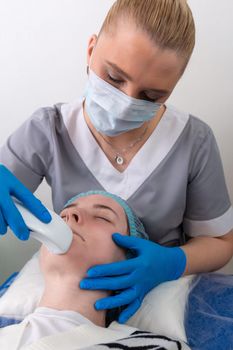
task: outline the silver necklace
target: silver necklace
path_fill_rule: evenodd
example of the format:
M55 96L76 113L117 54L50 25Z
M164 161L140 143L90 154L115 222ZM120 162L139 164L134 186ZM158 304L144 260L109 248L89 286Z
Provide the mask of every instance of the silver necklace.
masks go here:
M116 155L115 154L114 161L119 165L123 165L125 162L125 160L123 156L125 154L131 149L138 143L142 140L146 133L148 129L148 125L147 125L142 134L135 140L126 147L121 150L120 150L116 148L107 140L106 140L104 136L100 133L99 134L104 141L111 146L111 148L115 151Z

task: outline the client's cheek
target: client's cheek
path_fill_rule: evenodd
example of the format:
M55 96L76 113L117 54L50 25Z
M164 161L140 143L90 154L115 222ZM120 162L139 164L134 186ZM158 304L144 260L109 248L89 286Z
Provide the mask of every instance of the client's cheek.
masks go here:
M118 261L123 260L126 258L125 251L126 250L121 247L120 247L119 247L113 240L109 241L107 246L105 248L106 256L109 261L114 262Z
M114 253L115 257L115 261L119 261L127 259L126 258L126 250L122 248L116 248L115 255Z

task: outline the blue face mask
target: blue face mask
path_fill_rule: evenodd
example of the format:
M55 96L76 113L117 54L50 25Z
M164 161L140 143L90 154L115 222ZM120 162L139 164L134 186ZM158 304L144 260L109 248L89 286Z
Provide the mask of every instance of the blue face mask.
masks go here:
M130 97L119 90L99 77L91 70L89 70L89 78L87 88L85 95L86 98L85 103L86 110L94 127L100 132L109 136L116 136L122 133L141 127L143 123L151 119L155 116L162 104L143 100L141 100Z

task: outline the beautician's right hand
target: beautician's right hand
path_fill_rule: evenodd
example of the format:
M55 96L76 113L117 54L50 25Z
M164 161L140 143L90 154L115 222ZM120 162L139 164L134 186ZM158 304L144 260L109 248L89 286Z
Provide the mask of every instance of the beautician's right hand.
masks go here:
M19 200L39 219L43 222L47 223L51 221L51 215L38 199L34 196L32 192L23 185L4 165L0 164L0 235L4 235L7 231L7 226L9 226L17 237L22 240L27 240L29 237L29 231L21 215L15 205L11 196L11 195L15 197Z

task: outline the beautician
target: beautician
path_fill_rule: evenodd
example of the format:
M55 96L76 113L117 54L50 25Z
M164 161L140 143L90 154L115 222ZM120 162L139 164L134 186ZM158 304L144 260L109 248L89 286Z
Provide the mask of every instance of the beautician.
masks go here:
M109 309L120 306L125 306L118 320L123 323L136 312L147 292L162 282L176 279L184 275L219 269L231 259L233 252L233 213L226 186L218 148L213 134L209 126L199 119L166 104L167 100L184 72L193 50L195 42L195 27L192 14L185 0L117 0L109 11L98 36L94 35L90 38L87 52L88 72L88 83L83 96L68 104L61 104L39 109L14 132L0 150L0 233L5 235L8 225L21 240L28 240L29 232L12 201L12 196L18 197L41 221L50 222L50 215L37 198L32 195L44 178L51 187L54 210L59 213L69 198L78 193L90 190L106 190L124 198L142 220L151 241L146 241L133 237L124 237L118 233L113 233L113 239L117 245L135 250L135 257L126 261L91 268L80 286L85 289L121 290L117 295L96 301L96 309ZM81 221L78 208L74 216Z

